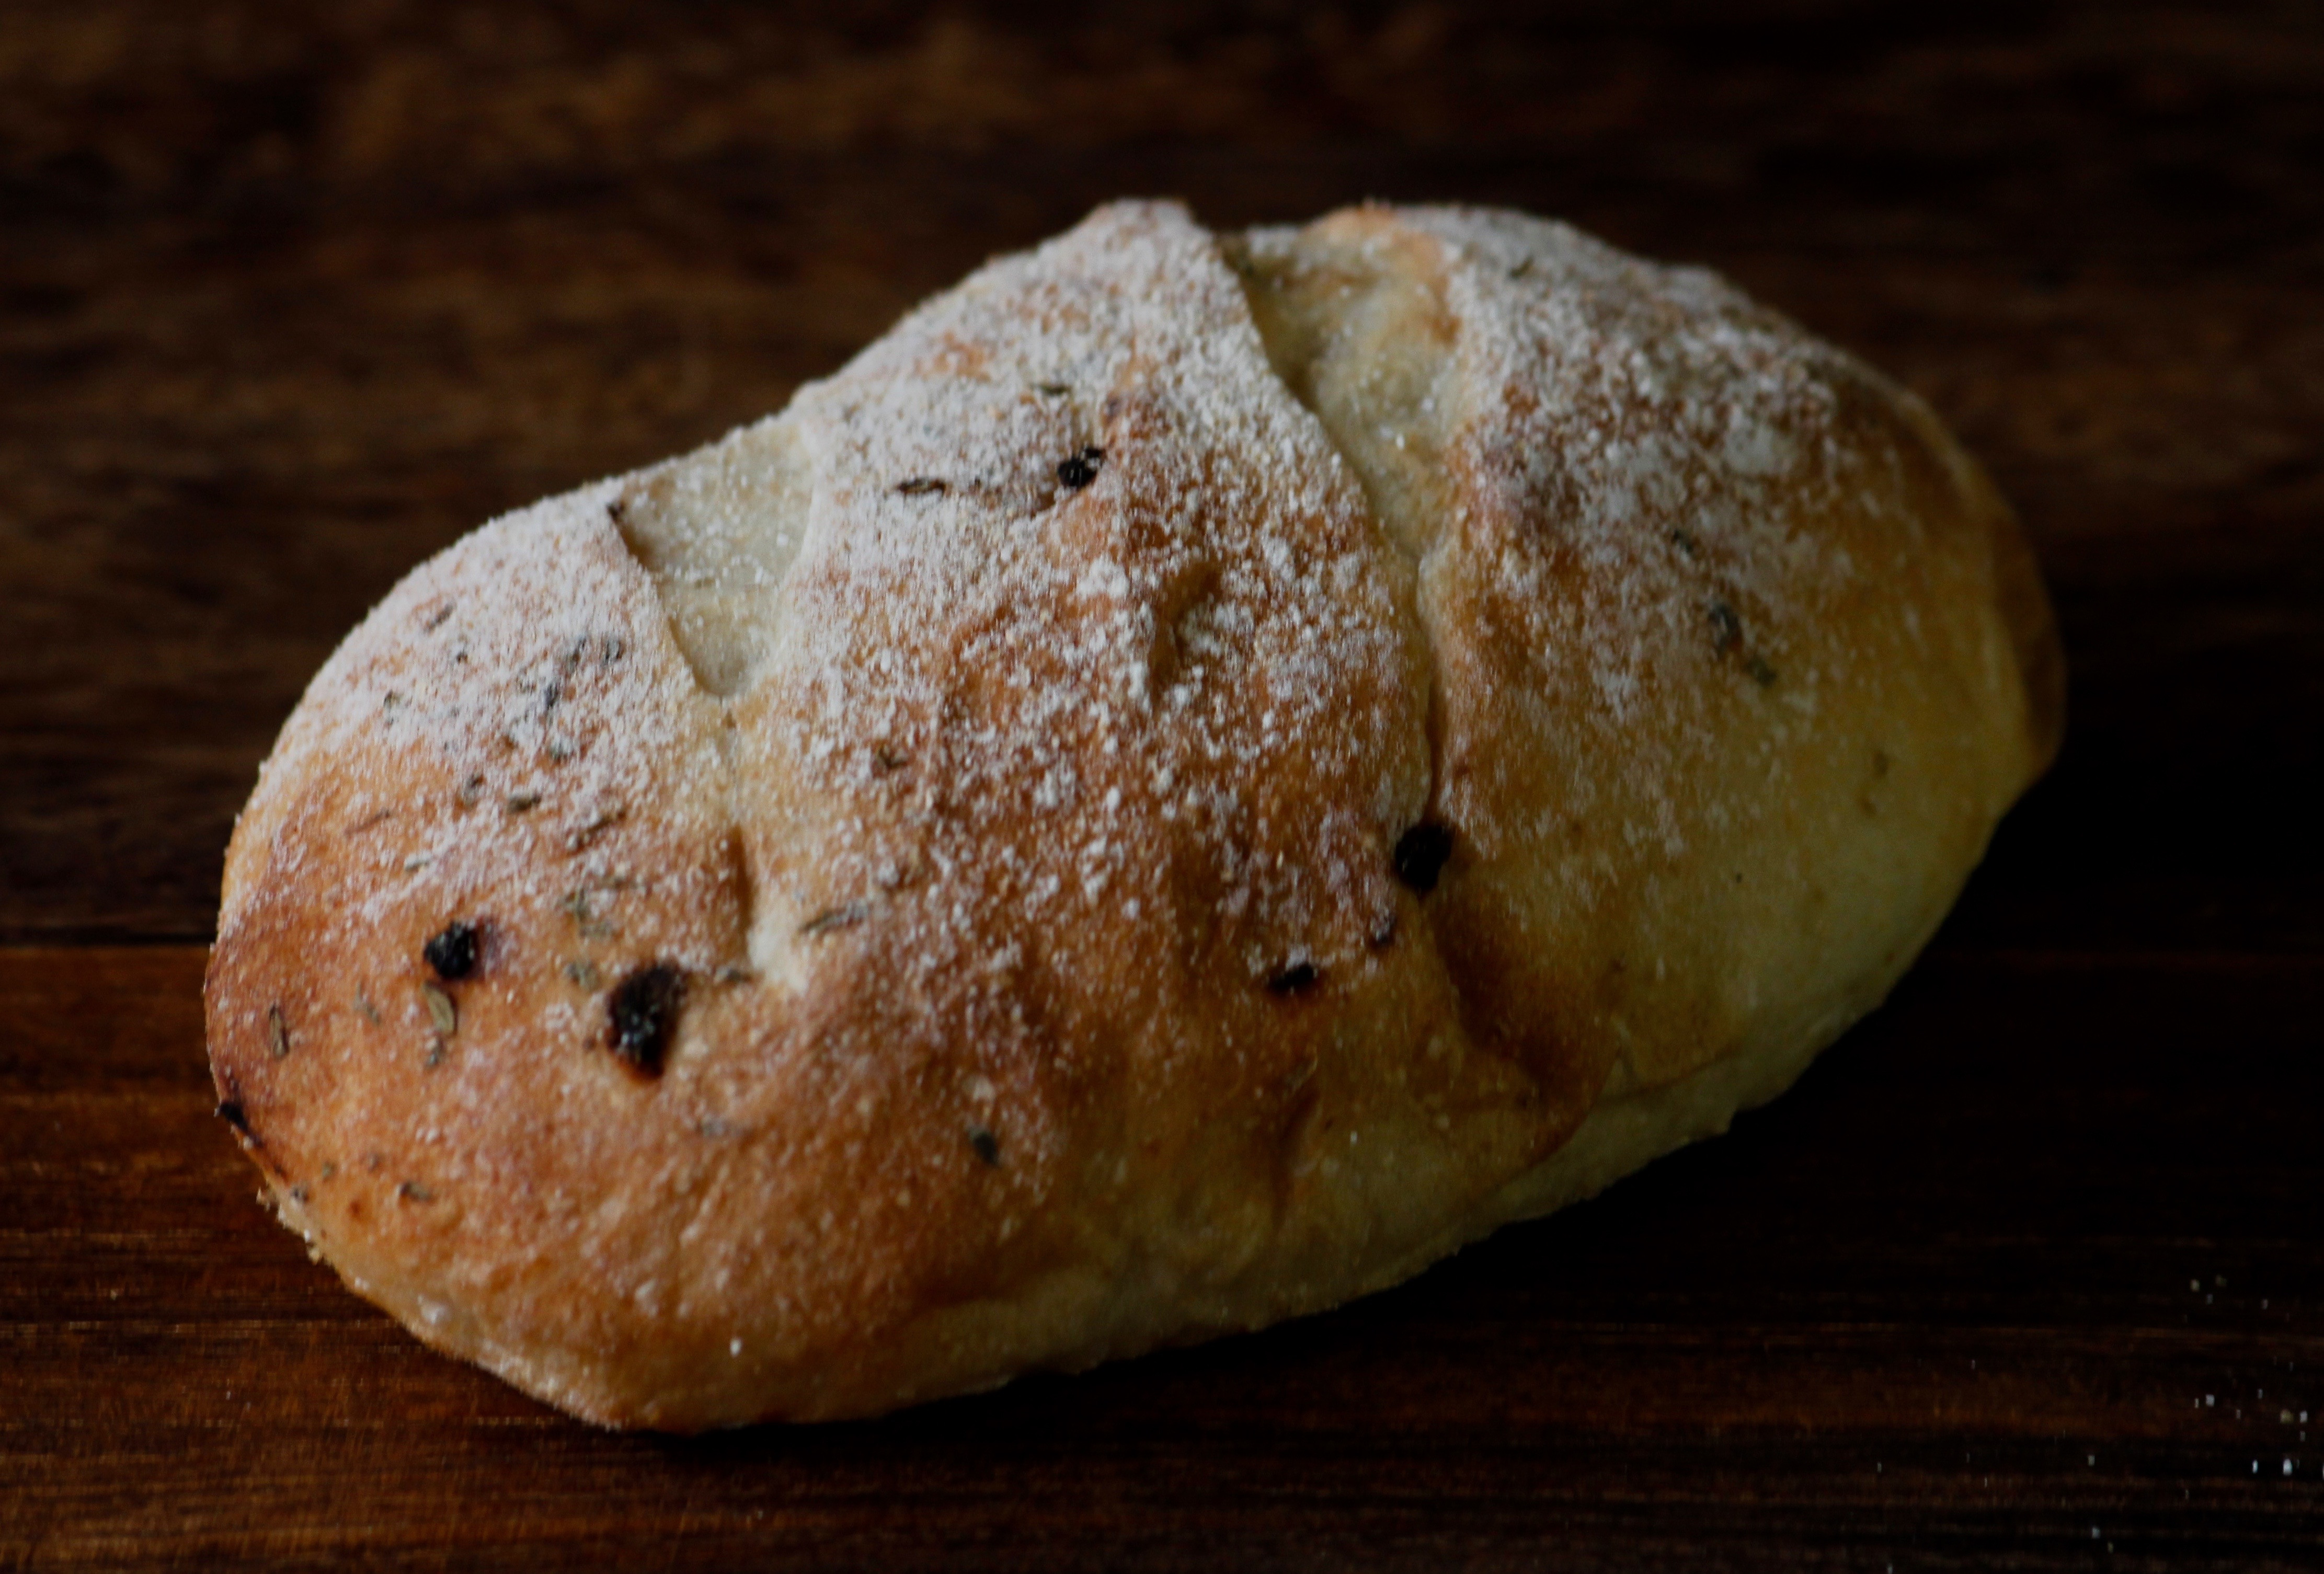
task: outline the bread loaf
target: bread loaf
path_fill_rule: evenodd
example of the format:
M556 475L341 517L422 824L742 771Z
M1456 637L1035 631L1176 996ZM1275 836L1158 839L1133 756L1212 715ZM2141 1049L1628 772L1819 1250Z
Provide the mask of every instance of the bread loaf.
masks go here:
M287 1225L420 1338L592 1422L674 1429L858 1415L1311 1312L1393 1283L1503 1224L1569 1203L1775 1094L1890 988L1946 912L2002 814L2057 746L2062 667L2038 576L2003 502L1921 401L1702 271L1642 262L1562 226L1500 211L1362 207L1294 229L1213 235L1170 203L1123 203L936 298L784 411L690 455L502 517L412 572L330 658L286 726L233 838L207 1004L217 1092Z

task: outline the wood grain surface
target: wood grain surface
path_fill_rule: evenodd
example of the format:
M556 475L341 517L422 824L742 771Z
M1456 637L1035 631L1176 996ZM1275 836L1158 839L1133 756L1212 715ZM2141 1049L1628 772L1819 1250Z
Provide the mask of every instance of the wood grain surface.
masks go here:
M2319 5L453 5L12 0L0 13L0 1567L2324 1569L2324 44ZM1921 967L1783 1101L1577 1210L1505 1233L1394 1293L1275 1331L862 1423L673 1441L591 1431L427 1351L339 1287L251 1201L256 1180L210 1114L198 988L226 830L276 728L333 644L409 566L494 511L710 438L837 364L919 296L1123 193L1182 195L1214 224L1302 217L1360 197L1499 202L1565 217L1648 254L1705 262L1925 393L2024 512L2058 600L2074 676L2069 741Z

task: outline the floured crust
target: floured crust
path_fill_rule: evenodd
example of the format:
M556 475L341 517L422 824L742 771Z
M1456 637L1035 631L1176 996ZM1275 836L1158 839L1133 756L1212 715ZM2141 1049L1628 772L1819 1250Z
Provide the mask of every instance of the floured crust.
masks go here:
M2000 500L1919 402L1702 272L1646 265L1553 224L1478 210L1355 208L1297 231L1215 238L1170 204L1124 204L931 301L786 411L694 455L500 519L411 574L327 664L287 727L235 834L208 992L214 1077L287 1222L422 1338L592 1421L678 1429L858 1414L1317 1310L1397 1279L1504 1221L1572 1201L1773 1093L1888 989L1944 913L2003 811L2055 750L2061 668L2038 579Z

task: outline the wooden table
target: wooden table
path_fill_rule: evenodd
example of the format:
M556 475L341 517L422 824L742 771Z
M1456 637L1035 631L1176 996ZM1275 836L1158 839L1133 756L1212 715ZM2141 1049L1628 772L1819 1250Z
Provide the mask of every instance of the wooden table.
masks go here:
M2324 23L2312 5L1839 7L1359 6L865 7L834 23L807 7L404 6L14 0L0 15L0 1565L1490 1569L2316 1569L2324 1566ZM1560 1218L1508 1231L1397 1291L1295 1327L862 1424L672 1441L595 1432L421 1348L317 1267L250 1200L255 1179L211 1115L197 990L229 820L308 673L401 571L493 511L689 446L780 403L927 291L1123 192L1184 194L1213 223L1304 216L1360 196L1494 201L1564 216L1646 253L1701 259L1921 389L1984 456L2026 516L2057 594L2075 676L2066 756L2006 826L1960 911L1898 993L1777 1105Z

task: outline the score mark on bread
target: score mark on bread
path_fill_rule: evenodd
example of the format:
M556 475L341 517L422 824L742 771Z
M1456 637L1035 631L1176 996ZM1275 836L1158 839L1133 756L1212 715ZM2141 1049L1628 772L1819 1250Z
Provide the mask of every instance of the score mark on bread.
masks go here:
M1125 203L932 300L788 409L698 452L496 520L409 576L317 675L237 826L207 993L218 1097L288 1224L422 1339L595 1422L675 1429L859 1414L1299 1315L1390 1284L1499 1225L1570 1202L1773 1095L1889 988L1942 916L2003 812L2055 750L2061 670L2039 580L2004 504L1921 402L1701 271L1646 264L1553 223L1486 210L1358 207L1296 229L1213 235L1172 204Z

